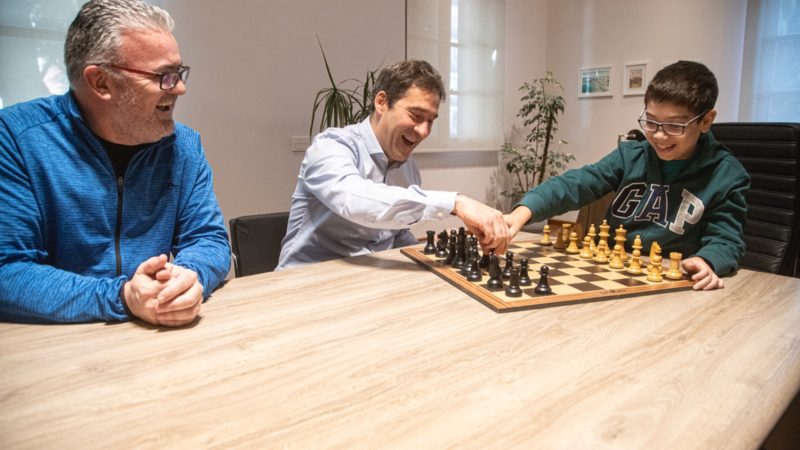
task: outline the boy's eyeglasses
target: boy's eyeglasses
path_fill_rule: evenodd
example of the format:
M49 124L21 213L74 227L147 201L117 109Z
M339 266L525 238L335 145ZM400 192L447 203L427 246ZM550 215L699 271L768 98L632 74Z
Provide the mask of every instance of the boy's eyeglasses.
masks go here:
M176 86L179 80L185 83L188 81L190 70L190 66L179 66L173 71L160 73L142 70L118 65L109 63L103 63L106 65L121 70L148 76L159 78L159 86L161 90L171 90Z
M665 134L672 136L679 136L684 134L687 126L704 116L708 111L706 110L685 123L664 123L642 118L646 110L643 110L638 120L640 127L646 132L651 133L655 133L660 127Z

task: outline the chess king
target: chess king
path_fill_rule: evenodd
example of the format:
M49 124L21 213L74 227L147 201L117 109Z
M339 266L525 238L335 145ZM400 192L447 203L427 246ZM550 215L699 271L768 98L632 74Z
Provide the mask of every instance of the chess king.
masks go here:
M616 149L599 161L549 179L527 193L506 217L512 236L528 221L544 219L580 208L612 192L616 193L605 217L612 229L623 225L629 234L640 235L644 253L649 253L652 242L657 242L668 252L678 252L684 254L683 269L691 274L695 289L713 289L725 286L721 277L734 273L746 248L742 236L747 208L745 196L750 184L749 175L730 151L716 141L709 130L716 115L715 104L718 92L716 78L706 66L697 62L679 61L660 70L649 84L644 99L644 108L637 121L646 135L646 141L622 141Z

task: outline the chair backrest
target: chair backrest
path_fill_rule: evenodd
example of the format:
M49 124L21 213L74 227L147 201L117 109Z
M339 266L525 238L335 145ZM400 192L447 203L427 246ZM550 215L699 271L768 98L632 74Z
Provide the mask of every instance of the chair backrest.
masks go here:
M751 176L751 188L747 196L748 208L744 237L746 244L746 252L741 266L752 269L784 275L797 276L797 263L800 252L800 123L719 123L712 125L711 130L715 138L733 152Z
M281 242L287 231L289 212L284 212L243 216L231 219L229 223L235 275L238 277L273 271L278 263L281 247Z

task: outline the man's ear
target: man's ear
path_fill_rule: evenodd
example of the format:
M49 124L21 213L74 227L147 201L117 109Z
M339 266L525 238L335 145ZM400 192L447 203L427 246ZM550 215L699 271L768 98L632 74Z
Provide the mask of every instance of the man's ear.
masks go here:
M712 124L718 112L714 109L710 109L701 120L701 129L704 134L709 131Z
M375 96L374 101L373 99L375 113L380 116L384 114L388 108L388 94L384 91L379 91Z
M111 99L111 85L112 81L107 73L98 66L94 65L87 65L83 71L83 77L84 81L91 91L97 96L105 100Z

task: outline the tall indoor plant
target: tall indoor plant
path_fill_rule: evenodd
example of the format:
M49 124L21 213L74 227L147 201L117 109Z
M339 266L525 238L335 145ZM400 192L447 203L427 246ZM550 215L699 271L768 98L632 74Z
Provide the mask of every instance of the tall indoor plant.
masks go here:
M511 141L505 142L501 148L502 161L506 170L511 176L511 190L502 191L502 195L516 200L533 187L543 182L546 177L558 175L575 159L574 155L552 147L558 128L558 117L564 112L565 104L562 85L554 78L552 73L548 71L545 76L523 84L519 89L524 93L521 99L522 105L516 117L523 118L523 124L528 131L524 144L515 146ZM567 142L559 140L557 144L565 144Z
M314 101L309 131L309 136L313 136L317 112L321 109L318 132L330 127L342 127L362 121L370 114L370 91L375 80L375 75L379 69L367 71L364 81L353 79L347 79L337 84L334 79L321 42L317 37L328 77L331 85L317 92Z

